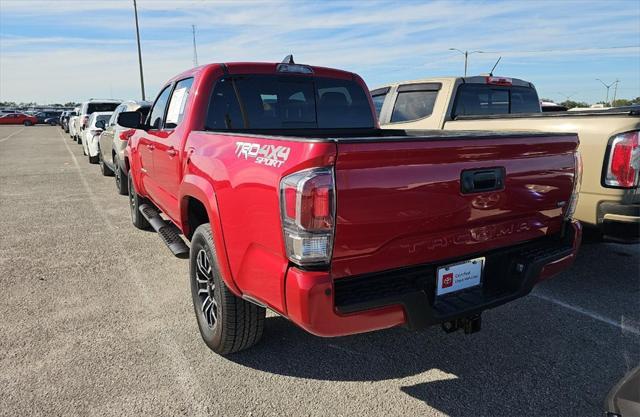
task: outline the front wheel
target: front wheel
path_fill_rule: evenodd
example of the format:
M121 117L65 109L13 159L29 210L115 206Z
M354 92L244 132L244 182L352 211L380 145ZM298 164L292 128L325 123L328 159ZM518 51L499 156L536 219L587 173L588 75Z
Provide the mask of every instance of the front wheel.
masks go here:
M139 196L136 192L134 187L132 177L130 172L128 178L129 195L129 199L132 222L135 227L139 229L144 230L148 229L150 226L146 219L142 214L139 209L140 205L144 203L143 198Z
M32 122L27 120L28 121L24 121L24 126L32 126L33 124Z
M190 256L190 277L193 303L199 329L205 344L212 350L221 355L227 355L251 347L259 341L263 333L266 312L264 308L256 305L234 295L225 284L221 277L217 263L217 257L209 223L198 226L191 241Z

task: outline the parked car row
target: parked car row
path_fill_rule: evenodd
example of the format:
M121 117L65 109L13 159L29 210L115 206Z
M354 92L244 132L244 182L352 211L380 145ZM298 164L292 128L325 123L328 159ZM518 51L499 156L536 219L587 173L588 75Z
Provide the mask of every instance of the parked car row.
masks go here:
M140 118L146 118L151 103L143 101L129 101L92 99L83 103L75 109L62 117L61 126L69 133L70 137L83 147L83 152L90 164L99 164L104 176L115 176L118 193L127 195L127 183L123 180L124 176L123 153L128 139L129 129L125 129L117 124L117 117L122 111L137 112Z
M262 337L266 307L311 333L326 337L352 334L399 326L417 329L439 324L447 331L479 332L482 312L528 294L537 283L571 266L581 240L581 227L575 218L581 171L577 134L569 132L406 130L406 126L388 126L387 114L393 123L410 121L447 108L436 96L414 94L448 88L444 81L387 89L385 94L398 95L391 103L374 90L374 101L360 76L340 70L296 64L290 56L281 63L241 63L211 64L188 70L165 83L154 102L89 100L67 115L69 135L81 145L90 163L99 163L105 177L114 174L118 193L128 195L132 224L139 229L154 229L175 256L189 258L191 295L202 339L213 351L225 355L253 346ZM483 99L476 105L493 106L499 99ZM515 92L508 90L504 100L517 100ZM396 102L405 103L393 111Z

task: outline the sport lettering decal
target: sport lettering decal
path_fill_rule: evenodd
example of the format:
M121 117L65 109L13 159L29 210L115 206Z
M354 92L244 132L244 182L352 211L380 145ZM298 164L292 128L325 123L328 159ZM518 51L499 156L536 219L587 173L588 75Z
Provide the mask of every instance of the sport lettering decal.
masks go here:
M255 159L255 163L261 164L267 166L279 168L287 161L290 153L290 148L285 146L265 145L261 145L256 143L240 142L236 142L236 149L235 153L238 158L251 159L249 158Z

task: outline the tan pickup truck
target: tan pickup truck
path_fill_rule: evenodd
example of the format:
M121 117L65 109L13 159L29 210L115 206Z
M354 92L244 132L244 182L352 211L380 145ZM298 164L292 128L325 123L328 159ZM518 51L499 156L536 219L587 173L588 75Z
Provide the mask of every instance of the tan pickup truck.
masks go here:
M538 96L534 86L528 82L512 78L489 76L445 77L395 83L375 89L371 93L382 128L397 129L492 130L563 132L578 132L584 172L576 216L581 222L606 240L630 243L640 241L640 194L639 190L640 152L639 138L640 124L640 107L618 108L607 110L542 113Z

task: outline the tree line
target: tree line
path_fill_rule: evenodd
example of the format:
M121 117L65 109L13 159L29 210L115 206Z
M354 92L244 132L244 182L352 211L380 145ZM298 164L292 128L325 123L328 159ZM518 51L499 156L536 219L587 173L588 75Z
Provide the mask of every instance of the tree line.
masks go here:
M598 102L595 104L601 104L605 107L620 107L636 105L640 105L640 97L637 97L633 99L617 99L611 102L607 102L603 101ZM592 105L589 103L580 101L568 100L558 103L559 104L569 109L577 107L589 107ZM555 102L555 100L543 98L540 100L550 102Z

